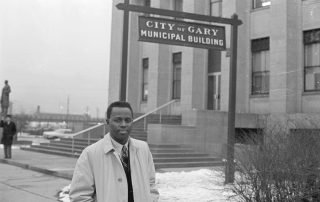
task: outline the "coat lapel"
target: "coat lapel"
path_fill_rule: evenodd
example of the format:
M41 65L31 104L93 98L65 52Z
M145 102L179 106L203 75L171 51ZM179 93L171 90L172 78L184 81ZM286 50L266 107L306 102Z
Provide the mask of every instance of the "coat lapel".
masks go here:
M137 153L138 149L135 144L134 140L131 138L129 138L129 146L130 162L130 166L132 167L135 163L137 157Z
M105 154L106 154L112 151L116 151L115 150L113 146L110 138L111 138L109 133L105 135L104 138L104 146L103 150Z

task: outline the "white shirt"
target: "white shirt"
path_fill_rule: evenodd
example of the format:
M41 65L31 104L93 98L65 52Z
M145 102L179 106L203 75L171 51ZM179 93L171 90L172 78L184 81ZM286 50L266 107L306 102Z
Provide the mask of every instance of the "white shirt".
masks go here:
M110 136L111 142L115 150L115 152L119 158L120 161L122 149L123 146L127 146L126 147L128 150L128 145L129 139L128 137L128 141L123 145L119 143L113 139L111 135Z

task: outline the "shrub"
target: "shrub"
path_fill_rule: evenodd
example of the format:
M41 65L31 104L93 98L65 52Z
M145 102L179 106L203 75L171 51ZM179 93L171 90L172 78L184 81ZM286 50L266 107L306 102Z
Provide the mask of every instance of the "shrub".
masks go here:
M320 201L320 177L319 173L320 161L320 133L316 130L297 130L293 132L284 127L277 124L272 125L268 124L268 128L261 131L264 138L263 143L258 145L251 145L241 150L241 154L237 156L235 181L232 187L232 190L239 201L250 202L294 202L298 201L307 202L316 202Z

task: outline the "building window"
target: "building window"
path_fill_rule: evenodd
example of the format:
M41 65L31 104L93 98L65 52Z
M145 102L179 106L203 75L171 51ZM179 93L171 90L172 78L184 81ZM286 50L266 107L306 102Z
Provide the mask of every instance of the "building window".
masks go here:
M149 60L148 58L144 58L142 61L142 101L147 101L148 97L148 72L149 64Z
M209 4L210 12L210 16L214 16L221 17L222 15L222 0L211 0L209 1L210 5Z
M182 58L181 52L177 53L174 53L173 56L173 75L172 92L172 98L175 99L180 99L181 95L181 56Z
M252 93L253 95L264 94L269 94L270 61L269 42L269 38L264 38L260 39L252 40L251 48L252 54Z
M304 71L305 75L304 79L305 85L305 91L320 91L320 29L316 29L318 30L313 30L304 32Z
M149 7L150 7L151 3L151 0L145 0L144 2L144 6Z
M183 11L183 0L174 0L173 5L173 10L178 11Z
M263 7L270 6L271 4L271 0L253 0L253 9L261 8Z

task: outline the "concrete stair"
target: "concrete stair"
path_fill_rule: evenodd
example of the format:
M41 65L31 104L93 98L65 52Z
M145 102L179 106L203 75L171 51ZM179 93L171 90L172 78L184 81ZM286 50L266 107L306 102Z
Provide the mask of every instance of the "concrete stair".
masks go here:
M147 121L148 123L159 124L168 124L177 125L181 125L181 116L179 115L162 115L161 118L161 123L160 120L160 115L158 114L152 114L148 116ZM133 116L136 118L142 115L144 114L141 114L137 113ZM145 122L142 120L138 121L140 122L135 123L135 125L140 124L138 123L142 124Z
M183 145L171 144L157 145L149 144L150 149L153 156L156 169L167 168L192 167L204 167L221 166L225 164L220 159L210 156L204 153L196 152L190 147ZM80 138L74 139L73 144L71 139L66 138L62 138L59 140L51 140L50 143L42 143L39 145L32 145L29 147L22 147L21 149L30 151L39 152L50 154L66 156L71 157L79 157L83 149L89 145L99 140L100 139L90 139L90 141L84 138ZM140 140L147 141L147 132L143 128L143 121L134 124L134 126L131 132L132 137ZM165 122L172 124L181 123L181 116L180 119L180 121L178 116L168 119L162 117L162 123ZM149 123L158 121L156 118L148 120Z
M193 167L203 167L222 166L223 164L220 158L212 157L204 153L196 152L189 147L181 145L149 145L151 152L153 156L156 169L165 168ZM31 151L44 153L78 158L82 151L87 145L84 140L79 140L75 141L73 148L70 139L62 139L59 141L53 140L49 143L42 143L39 145L32 145L29 147L21 147L21 149Z

